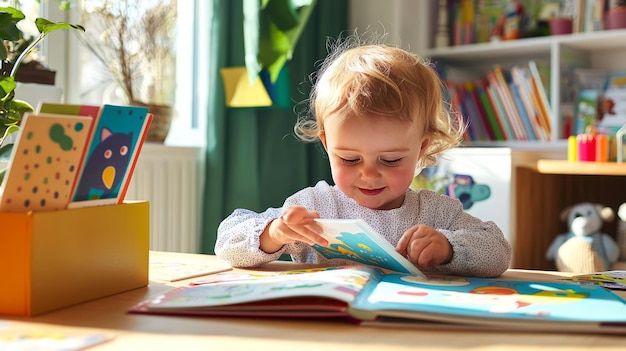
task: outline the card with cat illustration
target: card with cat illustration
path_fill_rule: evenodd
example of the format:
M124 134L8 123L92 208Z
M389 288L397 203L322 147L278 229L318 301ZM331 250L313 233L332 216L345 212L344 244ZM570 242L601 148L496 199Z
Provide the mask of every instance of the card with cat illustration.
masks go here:
M131 106L119 106L104 104L100 111L85 161L79 175L78 181L69 208L115 204L122 202L127 187L130 181L131 174L152 119L147 107Z
M26 114L22 121L17 140L13 147L9 167L0 187L0 212L10 212L49 211L63 209L70 203L71 197L88 143L92 125L92 118L81 116L75 116L48 114Z

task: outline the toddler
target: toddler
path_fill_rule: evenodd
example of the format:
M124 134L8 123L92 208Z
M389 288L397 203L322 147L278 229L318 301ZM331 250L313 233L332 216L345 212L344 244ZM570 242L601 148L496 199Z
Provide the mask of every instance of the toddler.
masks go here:
M329 265L344 265L346 261L326 259L312 248L311 244L327 245L315 218L361 218L396 247L397 251L422 270L472 276L491 277L498 276L508 268L511 260L511 246L495 223L483 221L466 213L458 200L424 189L413 190L409 187L417 171L436 164L436 156L461 142L464 125L451 117L443 100L443 85L436 72L425 60L402 49L382 44L361 44L358 37L349 37L336 42L322 65L310 96L308 117L301 117L294 128L296 135L304 141L320 141L328 154L334 185L321 181L288 197L281 208L271 208L259 213L239 208L222 221L218 229L215 251L218 257L229 262L235 267L254 267L276 260L283 254L290 254L293 261Z

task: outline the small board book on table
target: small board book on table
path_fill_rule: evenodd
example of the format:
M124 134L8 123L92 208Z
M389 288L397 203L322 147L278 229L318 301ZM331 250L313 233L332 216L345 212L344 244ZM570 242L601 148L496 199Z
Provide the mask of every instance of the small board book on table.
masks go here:
M359 325L426 327L503 331L592 333L626 334L626 302L616 294L598 286L559 282L536 282L496 279L431 275L426 278L409 274L386 274L372 267L335 267L259 274L242 273L239 278L232 273L226 273L226 279L220 279L221 272L215 276L212 282L176 288L162 295L142 302L128 309L132 313L171 315L274 317L342 317Z

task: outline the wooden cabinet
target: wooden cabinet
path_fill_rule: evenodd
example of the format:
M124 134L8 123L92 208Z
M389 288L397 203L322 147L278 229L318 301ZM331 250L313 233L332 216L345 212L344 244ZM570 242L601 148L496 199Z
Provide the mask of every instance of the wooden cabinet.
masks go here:
M559 219L560 212L569 205L580 202L592 202L611 207L615 210L626 201L626 163L572 162L557 160L538 160L536 167L517 167L516 172L515 200L516 204L516 236L512 244L514 249L513 268L554 270L554 264L545 258L545 253L556 236L567 232L567 225ZM614 236L617 229L617 221L604 224L603 231Z

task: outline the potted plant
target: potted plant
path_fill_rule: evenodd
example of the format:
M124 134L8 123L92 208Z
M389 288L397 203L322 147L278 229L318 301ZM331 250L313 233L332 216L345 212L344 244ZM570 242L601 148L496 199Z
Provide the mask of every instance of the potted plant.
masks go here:
M15 90L16 86L15 77L22 62L36 47L47 35L54 31L62 29L73 29L85 31L84 27L76 24L60 23L55 23L43 18L37 18L35 22L39 35L26 47L21 52L15 60L9 73L0 75L0 137L0 163L5 163L9 159L14 137L13 133L19 129L19 125L25 113L34 111L34 108L27 102L15 99ZM19 22L25 19L25 15L18 9L11 7L0 7L0 37L5 45L0 47L0 59L5 60L10 53L6 50L10 43L16 44L22 40L24 36L17 26ZM0 184L6 170L5 168L0 168Z
M150 2L141 2L133 0L102 0L100 4L80 9L81 22L90 28L89 32L83 33L80 37L81 42L108 71L112 79L122 93L122 102L131 105L147 106L154 117L146 140L163 142L169 129L172 117L171 106L174 101L175 47L175 30L177 10L177 0Z

